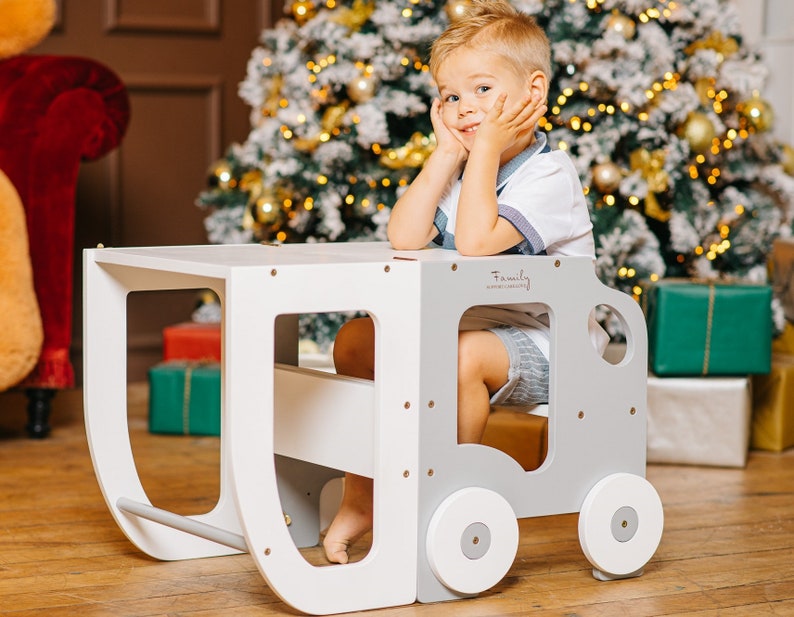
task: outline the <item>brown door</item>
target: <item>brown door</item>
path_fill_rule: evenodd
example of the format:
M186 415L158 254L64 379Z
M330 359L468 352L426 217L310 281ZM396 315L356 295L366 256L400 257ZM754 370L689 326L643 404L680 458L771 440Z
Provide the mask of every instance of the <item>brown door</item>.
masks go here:
M262 29L273 23L272 14L281 11L281 0L128 0L59 0L56 28L32 53L87 56L111 67L128 86L132 111L128 132L120 149L104 159L82 166L78 191L76 230L73 357L79 383L81 379L82 332L81 277L81 249L102 243L106 246L126 246L206 244L202 211L193 204L198 193L206 187L208 165L223 154L229 143L245 140L249 130L249 108L237 97L237 85L245 76L247 62ZM129 310L129 379L144 380L147 368L159 359L162 326L189 319L197 293L193 292L160 293L154 303L144 294L131 294Z

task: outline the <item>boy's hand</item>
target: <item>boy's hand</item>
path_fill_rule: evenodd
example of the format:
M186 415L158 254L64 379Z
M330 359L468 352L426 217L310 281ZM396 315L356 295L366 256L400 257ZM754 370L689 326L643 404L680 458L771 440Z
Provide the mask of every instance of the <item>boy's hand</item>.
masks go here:
M491 147L499 155L520 140L532 135L537 123L547 110L547 105L530 94L510 106L506 105L507 93L502 93L487 114L485 119L479 127L475 140L475 147Z
M431 122L436 139L437 144L436 151L440 153L446 153L457 158L458 161L462 164L468 156L468 152L456 135L448 129L442 118L440 99L436 98L432 101L431 112Z

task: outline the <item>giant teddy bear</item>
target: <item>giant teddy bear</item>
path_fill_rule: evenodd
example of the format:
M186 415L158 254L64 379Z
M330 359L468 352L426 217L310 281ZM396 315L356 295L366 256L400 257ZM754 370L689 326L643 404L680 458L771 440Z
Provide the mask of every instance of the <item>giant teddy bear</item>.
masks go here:
M42 323L33 283L33 276L28 249L28 240L24 209L17 192L5 173L0 168L0 391L5 390L21 381L34 367L39 356L43 339ZM44 38L53 26L55 17L55 5L53 0L0 0L0 59L4 59L21 53L37 44Z

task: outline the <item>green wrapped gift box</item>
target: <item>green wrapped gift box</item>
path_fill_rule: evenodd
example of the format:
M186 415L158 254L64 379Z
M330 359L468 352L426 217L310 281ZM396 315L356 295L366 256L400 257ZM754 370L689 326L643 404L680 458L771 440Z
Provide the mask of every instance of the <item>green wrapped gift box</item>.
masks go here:
M200 435L220 435L221 378L219 363L180 362L174 361L161 363L149 369L149 430L153 433Z
M772 318L771 309L772 288L767 285L740 284L695 281L679 279L664 279L644 286L643 303L649 331L649 361L651 371L659 376L732 375L769 374L771 363Z

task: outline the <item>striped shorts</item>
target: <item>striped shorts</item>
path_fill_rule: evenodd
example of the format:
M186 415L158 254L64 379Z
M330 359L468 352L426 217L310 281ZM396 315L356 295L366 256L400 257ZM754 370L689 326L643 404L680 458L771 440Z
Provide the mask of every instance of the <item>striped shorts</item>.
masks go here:
M498 336L507 349L510 363L507 382L491 397L491 405L515 406L543 404L548 402L549 384L549 362L529 335L520 329L513 326L503 325L489 330Z

